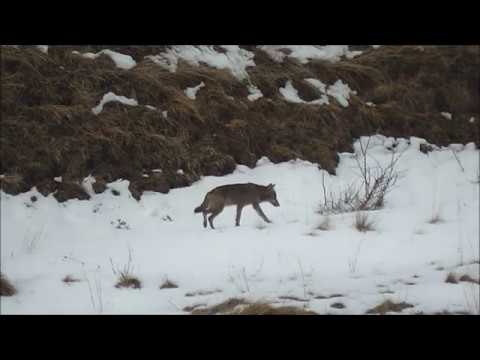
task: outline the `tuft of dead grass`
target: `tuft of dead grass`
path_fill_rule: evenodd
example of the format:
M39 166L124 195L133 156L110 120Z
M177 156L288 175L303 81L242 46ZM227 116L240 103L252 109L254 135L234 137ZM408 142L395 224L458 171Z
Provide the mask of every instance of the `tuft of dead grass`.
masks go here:
M441 217L440 213L437 212L432 215L432 216L428 221L429 224L437 224L445 222L443 221L445 220Z
M364 212L357 212L355 216L355 220L354 225L355 229L356 229L361 232L374 231L375 229L375 222L369 218L369 217L368 213Z
M382 303L368 310L367 310L366 314L379 314L383 315L387 313L388 312L396 312L398 313L403 311L404 309L413 307L413 305L405 302L402 302L396 303L390 300L387 300Z
M457 284L458 282L458 280L455 274L451 272L449 273L448 273L446 278L445 281L447 283Z
M178 288L178 285L172 281L171 281L168 279L166 279L160 286L159 288L162 289L167 289Z
M119 279L115 286L117 288L128 288L139 289L143 286L142 285L141 281L136 277L132 275L128 274L121 273L119 276Z
M16 294L17 292L15 288L5 276L1 273L0 274L0 296L12 296Z

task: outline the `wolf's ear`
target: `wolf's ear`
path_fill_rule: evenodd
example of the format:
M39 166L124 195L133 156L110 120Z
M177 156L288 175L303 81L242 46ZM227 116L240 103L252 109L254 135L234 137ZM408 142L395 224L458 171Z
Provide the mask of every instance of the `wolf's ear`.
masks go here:
M270 190L273 189L275 185L271 183L266 187Z

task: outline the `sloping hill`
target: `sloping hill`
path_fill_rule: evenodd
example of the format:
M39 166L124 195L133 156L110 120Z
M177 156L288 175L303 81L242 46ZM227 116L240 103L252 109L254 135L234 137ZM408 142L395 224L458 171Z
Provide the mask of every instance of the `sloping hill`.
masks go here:
M12 194L28 191L34 185L44 195L53 192L58 200L89 197L80 184L83 178L91 174L96 178L95 192L104 192L105 184L120 178L130 180L130 190L137 200L145 189L167 193L172 188L186 186L206 175L223 175L233 172L237 163L253 167L263 155L276 162L299 158L317 163L330 172L335 172L338 152L350 151L354 138L378 132L387 136L407 137L418 136L438 145L454 143L478 142L479 94L479 46L385 46L353 52L346 47L280 46L104 46L1 47L1 98L2 116L0 180L3 191Z

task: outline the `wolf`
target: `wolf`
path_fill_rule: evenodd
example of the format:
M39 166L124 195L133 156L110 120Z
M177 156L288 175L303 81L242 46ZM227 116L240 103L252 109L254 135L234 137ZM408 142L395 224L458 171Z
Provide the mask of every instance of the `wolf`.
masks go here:
M194 209L194 213L198 213L202 212L204 217L203 224L204 228L207 228L207 215L211 214L208 218L209 223L211 228L214 229L213 221L223 210L225 206L237 205L235 226L240 226L240 220L243 207L251 204L259 216L268 223L271 223L260 207L260 202L269 202L276 207L280 206L274 189L275 185L271 184L264 186L251 183L242 183L240 184L234 184L219 186L207 193L201 205Z

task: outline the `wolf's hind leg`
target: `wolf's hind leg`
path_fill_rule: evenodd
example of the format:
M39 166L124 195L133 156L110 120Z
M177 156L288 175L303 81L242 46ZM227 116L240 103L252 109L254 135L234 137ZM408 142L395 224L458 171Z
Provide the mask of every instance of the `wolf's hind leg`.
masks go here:
M203 213L203 225L205 229L207 226L207 213L205 210Z
M222 212L223 208L224 207L217 209L213 211L211 215L209 216L208 220L212 229L215 229L213 223L213 221L215 218L217 216Z

